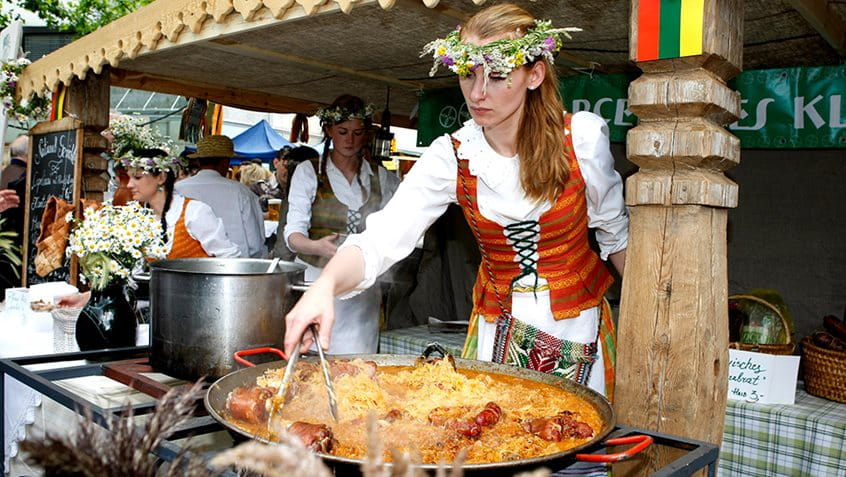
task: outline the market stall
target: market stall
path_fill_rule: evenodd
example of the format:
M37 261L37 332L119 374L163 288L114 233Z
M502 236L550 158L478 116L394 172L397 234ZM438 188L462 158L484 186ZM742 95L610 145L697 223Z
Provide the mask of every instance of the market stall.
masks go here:
M726 255L727 210L737 205L738 187L722 173L739 162L740 144L721 127L741 115L740 99L724 82L744 68L831 64L843 55L842 21L832 26L823 18L835 18L841 6L795 1L798 11L781 18L796 34L786 49L774 32L783 30L759 21L781 8L771 2L746 2L746 24L738 14L742 2L708 1L693 22L704 40L695 52L640 51L651 25L615 2L521 2L539 17L588 29L590 35L574 40L556 62L565 72L634 71L633 60L647 73L630 87L629 106L643 121L629 136L629 157L642 169L628 181L627 203L632 209L632 244L627 267L639 279L624 281L620 357L624 379L618 382L617 409L624 420L662 432L686 434L697 439L720 442L725 408L727 260ZM420 89L452 85L453 78L427 77L430 62L418 58L420 39L444 34L478 7L468 2L320 1L302 0L291 2L161 0L61 49L28 68L19 85L20 96L42 93L45 88L68 88L69 100L65 113L78 115L85 125L85 158L95 156L105 147L97 136L108 121L105 105L110 84L199 97L234 106L280 112L309 112L342 92L354 91L370 98L381 98L390 84L393 124L410 125ZM641 12L654 2L632 2L632 11ZM96 197L97 188L88 188L83 193Z

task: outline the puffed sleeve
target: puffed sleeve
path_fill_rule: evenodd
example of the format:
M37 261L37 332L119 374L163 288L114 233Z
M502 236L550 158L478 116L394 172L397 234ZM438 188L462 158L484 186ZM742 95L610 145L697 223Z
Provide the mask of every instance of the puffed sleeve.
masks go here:
M298 232L308 238L311 219L311 208L316 195L317 185L317 176L311 161L303 161L297 166L291 179L288 200L288 211L284 233L285 242L289 249L293 250L290 245L289 238L292 234Z
M611 154L608 127L603 118L590 112L579 112L573 115L571 125L573 144L579 165L586 184L586 194L588 209L588 226L594 229L600 250L600 257L606 261L609 255L623 250L627 247L628 229L628 217L623 195L623 184L620 176L614 168L614 159Z
M392 198L382 210L367 216L365 232L349 236L340 248L355 246L362 250L365 264L364 280L355 289L360 291L372 286L378 276L411 252L420 238L432 223L443 214L449 204L455 201L455 189L457 169L455 156L448 135L435 140L419 159L400 184ZM353 291L348 297L357 293Z
M205 252L211 256L224 258L241 256L238 247L228 239L221 219L216 216L210 206L197 200L190 200L185 215L185 225L190 236L200 242Z

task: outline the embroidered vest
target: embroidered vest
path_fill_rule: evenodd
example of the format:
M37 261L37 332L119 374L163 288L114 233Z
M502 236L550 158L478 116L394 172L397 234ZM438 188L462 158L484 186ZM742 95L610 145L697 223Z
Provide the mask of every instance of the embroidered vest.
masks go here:
M380 208L382 197L377 166L371 163L370 195L360 209L356 210L350 209L336 198L327 175L325 166L317 175L317 190L311 209L311 220L309 232L309 239L316 240L335 233L342 234L358 233L364 230L366 217ZM317 267L324 267L329 259L321 256L298 253L298 257L305 262ZM312 159L312 164L315 171L319 170L318 159ZM362 186L362 196L366 193Z
M579 316L581 311L598 305L613 279L595 252L589 247L587 206L585 194L585 184L573 151L570 129L570 114L566 118L565 150L570 168L570 175L559 197L549 210L543 213L536 224L532 222L535 232L539 231L537 242L538 263L528 257L532 252L523 244L519 245L517 254L519 261L515 261L515 247L505 234L512 237L528 229L524 222L504 227L482 216L478 208L477 195L477 178L470 174L467 160L459 159L456 193L466 219L482 245L482 261L473 290L473 315L482 315L489 322L494 322L502 314L497 298L497 291L510 315L512 284L523 276L536 274L546 280L549 287L551 312L556 320ZM453 144L457 152L460 143L453 137ZM486 267L486 261L493 275L492 282Z
M205 251L199 241L190 236L185 221L185 216L188 204L192 199L185 198L182 210L178 220L175 224L171 249L167 255L167 259L186 258L205 258L210 256Z

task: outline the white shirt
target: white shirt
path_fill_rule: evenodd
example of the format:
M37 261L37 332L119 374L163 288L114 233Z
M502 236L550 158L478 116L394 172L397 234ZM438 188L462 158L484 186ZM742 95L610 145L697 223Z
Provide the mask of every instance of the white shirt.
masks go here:
M217 217L208 205L198 200L191 200L185 211L185 224L189 235L200 242L205 252L214 257L239 257L238 247L228 239L221 219ZM167 242L165 246L169 252L172 247L175 227L182 212L185 198L174 193L170 207L165 215L167 226Z
M308 238L311 219L311 208L316 196L317 188L317 175L311 161L302 161L296 168L291 180L288 200L289 206L284 235L286 243L290 247L289 237L294 233L301 233ZM335 196L340 202L352 210L358 210L364 205L370 196L372 170L370 165L363 161L356 177L350 183L331 160L327 160L325 166L330 185ZM399 184L399 178L382 167L378 167L379 181L382 196L379 208L384 207L392 197ZM367 197L362 197L361 189L363 185Z
M457 162L449 136L445 135L436 139L417 162L383 210L368 217L364 233L350 236L341 247L355 245L362 250L365 262L365 278L355 289L360 290L370 287L379 275L410 253L424 232L445 210L450 203L456 203ZM573 145L585 184L588 209L588 227L595 228L602 259L627 247L628 223L620 175L614 170L614 159L610 152L607 123L600 117L590 112L580 112L573 115L571 125ZM470 172L478 177L477 190L479 208L483 216L503 226L519 221L536 220L552 206L548 201L535 202L527 198L520 183L519 157L503 157L492 149L485 138L481 127L471 119L454 135L461 143L457 154L468 161Z
M223 177L215 170L203 169L193 176L177 182L174 191L186 197L198 200L210 206L216 216L222 220L227 236L238 248L241 257L261 258L265 256L263 216L259 203L258 197L242 184Z

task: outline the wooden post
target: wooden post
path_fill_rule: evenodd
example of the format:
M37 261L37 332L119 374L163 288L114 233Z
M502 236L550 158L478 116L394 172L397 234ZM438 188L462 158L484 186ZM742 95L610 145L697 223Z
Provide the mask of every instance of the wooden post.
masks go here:
M704 0L698 1L632 0L630 54L645 73L629 86L629 109L639 117L639 125L627 134L627 155L640 169L627 180L626 197L631 217L619 326L615 412L620 423L716 443L722 440L727 388L728 335L726 231L728 208L737 207L738 187L722 173L739 162L740 141L722 127L735 119L740 111L739 96L724 83L740 71L742 55L742 0ZM667 448L655 447L634 462L615 469L615 475L644 475L669 463L679 453Z
M108 66L104 66L99 75L89 71L84 80L73 77L67 91L64 106L63 117L74 116L84 123L82 197L89 199L102 200L108 185L107 161L99 156L110 147L107 140L99 133L109 126L110 92L110 74Z

